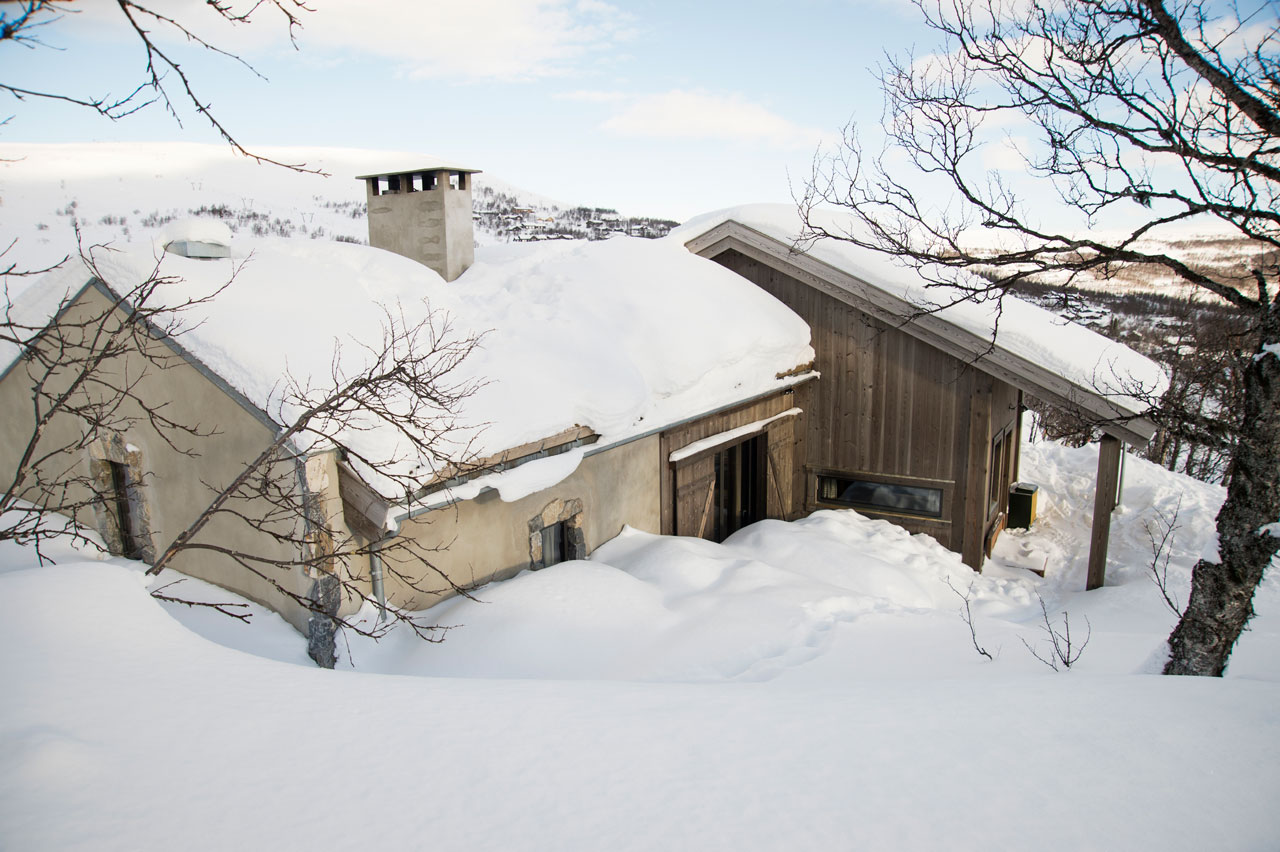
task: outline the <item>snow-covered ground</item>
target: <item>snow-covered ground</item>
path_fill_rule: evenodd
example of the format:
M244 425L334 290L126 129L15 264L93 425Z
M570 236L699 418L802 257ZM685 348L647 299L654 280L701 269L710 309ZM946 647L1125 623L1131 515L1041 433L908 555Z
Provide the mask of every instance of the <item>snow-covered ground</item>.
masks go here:
M797 523L763 522L719 545L631 532L598 549L590 561L566 563L484 588L473 602L455 598L425 615L453 629L442 644L427 645L397 634L379 644L351 639L335 672L310 666L300 636L259 608L249 625L203 610L155 602L137 564L66 551L56 566L33 567L30 552L0 548L0 678L0 849L185 849L423 848L492 850L1093 849L1274 849L1280 841L1280 582L1270 576L1225 680L1154 677L1172 617L1144 570L1151 557L1145 527L1180 506L1170 573L1172 594L1185 601L1190 565L1209 542L1220 489L1129 459L1123 508L1115 519L1107 588L1082 593L1095 450L1036 444L1025 449L1022 477L1040 484L1039 521L1030 532L1008 532L981 577L931 541L849 512L824 512ZM1067 611L1075 640L1090 626L1089 644L1070 672L1057 674L1034 659L1022 642L1047 653L1038 595L1058 628ZM977 640L995 659L978 656L947 581L971 598ZM232 601L230 594L187 580L169 592Z

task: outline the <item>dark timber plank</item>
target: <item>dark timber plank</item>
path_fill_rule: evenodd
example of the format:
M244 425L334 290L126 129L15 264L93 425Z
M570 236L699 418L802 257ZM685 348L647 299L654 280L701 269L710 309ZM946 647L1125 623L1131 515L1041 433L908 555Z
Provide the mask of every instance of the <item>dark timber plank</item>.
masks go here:
M1091 590L1104 586L1112 511L1115 509L1122 444L1118 439L1110 435L1104 435L1100 445L1088 570L1086 589Z

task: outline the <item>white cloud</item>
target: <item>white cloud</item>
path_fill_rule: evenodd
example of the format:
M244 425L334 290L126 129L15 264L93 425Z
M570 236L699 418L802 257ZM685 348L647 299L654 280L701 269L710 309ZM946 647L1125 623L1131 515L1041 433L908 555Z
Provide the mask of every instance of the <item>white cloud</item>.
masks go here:
M312 60L319 49L354 50L400 62L409 76L475 80L482 79L523 80L552 76L576 70L588 55L606 55L632 34L632 17L611 4L595 0L307 0L312 11L298 13L301 26L295 33L299 47ZM146 7L176 20L217 47L249 56L265 50L289 49L286 19L267 3L256 9L250 23L231 26L203 4L194 4L189 0L148 0ZM70 10L58 27L130 44L135 39L125 18L113 4L96 4ZM167 45L186 42L178 31L140 15L140 22ZM232 0L231 9L240 13L254 7L250 0Z
M999 140L988 143L982 150L982 165L991 170L1026 172L1031 159L1032 141L1026 136L1008 135Z
M398 2L359 0L315 0L315 12L306 16L301 43L356 49L403 62L410 76L473 79L529 79L564 74L588 54L606 52L627 35L630 17L613 6L598 0L404 0Z
M638 97L624 109L606 120L603 129L620 135L667 138L730 139L762 143L778 147L815 147L824 135L821 131L798 125L757 104L750 103L739 96L721 96L689 91L675 90L669 92Z
M626 93L617 91L578 90L577 91L563 92L555 95L555 99L562 100L593 103L606 103L622 101L632 97Z

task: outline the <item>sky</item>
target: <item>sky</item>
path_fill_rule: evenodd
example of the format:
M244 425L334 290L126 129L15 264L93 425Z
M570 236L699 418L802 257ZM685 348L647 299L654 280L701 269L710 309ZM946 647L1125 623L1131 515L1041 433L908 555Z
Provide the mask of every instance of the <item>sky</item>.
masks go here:
M872 133L880 126L882 100L874 71L887 54L928 50L937 44L908 0L790 0L786 3L564 0L309 0L291 46L286 19L270 4L256 10L250 23L231 28L195 0L151 0L146 7L173 17L201 37L244 60L205 51L157 21L146 22L166 55L180 65L217 118L245 147L289 145L407 150L475 168L527 190L562 201L618 208L624 213L683 219L701 212L752 201L789 201L810 174L816 151L833 143L850 120ZM126 95L144 80L147 57L115 3L71 3L66 13L34 31L41 44L4 43L6 84L83 98ZM216 142L219 136L182 99L176 74L167 77L181 125L158 103L114 122L67 103L31 98L4 104L0 142L170 141Z

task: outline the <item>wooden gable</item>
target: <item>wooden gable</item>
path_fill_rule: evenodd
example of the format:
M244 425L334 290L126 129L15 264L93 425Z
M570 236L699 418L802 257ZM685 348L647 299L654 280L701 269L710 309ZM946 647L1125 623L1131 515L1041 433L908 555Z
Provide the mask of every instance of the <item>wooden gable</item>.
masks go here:
M782 301L810 324L819 380L806 410L803 471L796 472L806 511L833 506L829 498L847 486L854 493L887 492L891 498L852 504L865 514L891 519L912 531L928 533L978 569L1005 523L1009 487L1017 477L1023 390L1090 417L1116 440L1145 444L1155 426L1123 410L1112 401L933 314L924 314L895 296L731 219L690 241L688 247L747 278ZM894 500L923 500L929 511L897 508ZM1094 560L1105 559L1105 530L1094 537L1102 541ZM1111 477L1100 466L1100 480Z

